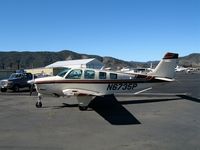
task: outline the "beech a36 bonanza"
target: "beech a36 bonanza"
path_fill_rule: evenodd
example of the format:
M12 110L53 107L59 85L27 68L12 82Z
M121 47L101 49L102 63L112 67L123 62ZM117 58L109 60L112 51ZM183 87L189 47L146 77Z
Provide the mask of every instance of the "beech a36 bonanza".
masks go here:
M79 68L67 69L58 74L57 76L40 78L34 80L33 82L35 86L38 93L38 99L36 103L36 107L39 108L43 106L41 101L43 95L50 95L58 97L61 96L75 96L78 101L78 105L80 110L86 110L89 104L96 96L100 96L109 95L117 93L131 93L135 94L143 92L149 90L154 85L160 82L167 82L174 81L175 69L177 64L178 54L172 53L167 53L154 70L154 71L147 74L128 74L116 72L100 70L91 69L85 68L87 69Z

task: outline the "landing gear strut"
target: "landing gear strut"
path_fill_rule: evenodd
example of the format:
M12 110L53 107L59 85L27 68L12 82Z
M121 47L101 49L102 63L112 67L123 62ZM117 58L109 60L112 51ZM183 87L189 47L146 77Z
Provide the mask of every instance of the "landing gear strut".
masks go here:
M84 111L86 111L88 109L89 105L89 104L94 98L94 96L87 95L85 96L80 95L78 96L77 97L79 108L79 110Z
M38 108L41 108L42 106L42 102L41 101L42 97L40 93L38 93L38 99L35 106Z

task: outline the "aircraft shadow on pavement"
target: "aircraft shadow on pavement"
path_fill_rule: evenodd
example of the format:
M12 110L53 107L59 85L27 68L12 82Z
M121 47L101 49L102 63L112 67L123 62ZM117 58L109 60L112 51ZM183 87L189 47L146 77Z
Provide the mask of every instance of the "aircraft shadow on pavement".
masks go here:
M120 104L124 105L135 104L140 104L149 103L164 102L170 101L183 100L180 98L169 98L165 99L164 98L160 99L146 99L136 100L132 100L120 101Z
M120 104L114 96L106 96L102 97L97 97L90 103L90 107L106 120L111 124L114 125L132 125L141 124L129 111Z
M188 95L176 95L179 97L183 99L193 101L199 103L200 103L200 99L193 97L192 97Z
M130 113L127 109L122 106L123 105L135 104L150 103L161 102L177 100L181 100L181 98L177 98L159 99L154 99L136 100L118 101L113 95L109 95L109 96L100 97L96 97L90 104L89 107L91 108L106 120L111 124L114 125L134 125L141 124L141 122L134 117L134 115ZM78 107L78 104L69 104L63 103L62 106L54 106L53 109L59 109L67 107Z
M62 103L62 105L60 106L52 106L53 109L59 109L67 107L69 108L78 107L78 104L72 104ZM47 107L45 108L49 108L51 107Z
M102 97L97 97L90 103L89 107L96 112L111 124L114 125L128 125L141 124L133 115L118 102L114 96L106 96ZM62 106L54 106L53 109L61 109L67 107L71 108L74 107L78 107L78 104L72 104L62 103Z
M112 125L134 125L141 124L141 122L132 114L124 107L123 106L123 105L138 104L150 103L163 102L171 101L182 100L184 99L189 100L200 103L200 100L196 98L186 95L176 95L179 97L175 98L170 98L148 99L134 100L118 101L113 95L109 95L109 96L100 97L96 97L90 104L89 107L93 109L96 112ZM55 109L59 109L67 107L78 107L78 104L69 104L63 103L63 105L61 106L54 106L53 108Z

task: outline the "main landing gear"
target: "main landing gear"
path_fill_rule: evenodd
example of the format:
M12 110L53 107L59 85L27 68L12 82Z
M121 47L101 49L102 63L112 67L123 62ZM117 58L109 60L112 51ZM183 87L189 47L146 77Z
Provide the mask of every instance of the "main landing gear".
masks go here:
M88 106L80 106L79 104L79 110L84 111L86 111L88 108Z
M38 94L38 99L35 105L37 108L41 108L42 106L42 101L41 103L42 96L39 92Z
M80 96L82 95L78 96L77 97L79 110L84 111L86 111L88 108L89 104L94 98L94 96L87 95L85 96Z

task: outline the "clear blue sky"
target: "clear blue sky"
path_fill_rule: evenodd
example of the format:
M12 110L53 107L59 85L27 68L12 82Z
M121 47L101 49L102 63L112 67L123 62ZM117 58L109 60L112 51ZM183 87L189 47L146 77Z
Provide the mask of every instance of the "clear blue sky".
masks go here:
M141 61L154 60L158 60L168 51L177 52L182 56L195 52L200 54L200 0L0 0L0 51L9 51L13 50L18 51L58 51L66 49L81 53L101 55L102 56L110 56L125 60Z

